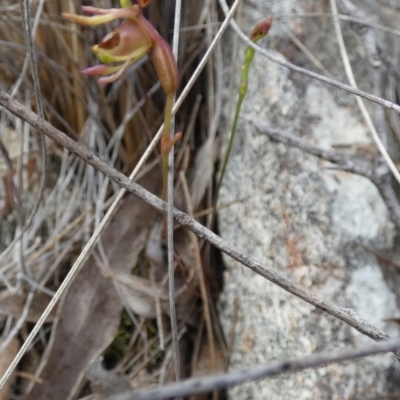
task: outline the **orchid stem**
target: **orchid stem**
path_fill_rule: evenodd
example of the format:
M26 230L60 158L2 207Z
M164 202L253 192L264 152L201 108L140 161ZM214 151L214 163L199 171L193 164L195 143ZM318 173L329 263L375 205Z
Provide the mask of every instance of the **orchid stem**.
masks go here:
M231 130L231 133L227 149L225 153L221 173L217 185L213 205L213 212L211 225L215 224L214 223L219 195L222 184L233 146L234 141L236 134L238 121L242 105L248 89L248 83L250 67L255 55L255 50L249 46L245 52L245 59L241 69L241 78L239 86L239 94L234 119ZM255 44L262 38L267 35L272 23L272 19L270 18L255 26L251 34L251 39Z
M246 93L245 91L244 94L240 93L237 103L236 108L235 114L230 137L227 149L224 156L222 168L220 176L218 182L215 194L214 205L214 209L213 214L215 214L219 196L220 191L225 174L227 166L231 153L237 129L237 125L241 109ZM240 83L241 87L243 82ZM245 85L247 86L247 81ZM247 87L246 89L247 92Z

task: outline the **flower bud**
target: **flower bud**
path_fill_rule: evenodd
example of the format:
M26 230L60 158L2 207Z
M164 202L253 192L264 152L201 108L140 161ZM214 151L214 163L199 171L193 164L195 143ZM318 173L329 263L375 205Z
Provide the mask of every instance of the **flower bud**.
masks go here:
M273 21L272 17L271 17L267 19L258 24L253 30L250 35L250 39L255 43L256 43L261 39L267 35L271 27Z
M158 77L163 88L167 94L175 93L178 87L179 79L179 75L177 65L173 54L169 45L160 37L159 41L154 47L151 52L151 58L156 71Z

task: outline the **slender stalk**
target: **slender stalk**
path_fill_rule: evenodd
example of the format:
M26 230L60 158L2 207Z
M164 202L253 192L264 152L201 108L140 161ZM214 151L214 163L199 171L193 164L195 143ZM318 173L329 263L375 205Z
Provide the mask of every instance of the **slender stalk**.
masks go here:
M239 98L237 104L233 123L230 137L227 149L224 156L223 163L215 194L214 204L213 219L214 220L214 216L216 212L216 207L218 202L219 196L220 191L224 177L233 146L234 141L236 134L237 129L237 125L241 109L244 99L245 95L239 95Z
M239 86L239 94L229 142L226 152L224 156L222 169L216 190L213 207L213 214L211 226L213 225L215 219L216 209L220 191L233 146L234 141L236 134L238 121L242 105L248 89L248 82L251 64L255 56L256 50L249 46L245 52L245 59L241 69L241 78ZM261 39L266 36L270 29L272 22L272 18L268 18L257 25L253 30L250 36L250 40L254 43L256 43Z

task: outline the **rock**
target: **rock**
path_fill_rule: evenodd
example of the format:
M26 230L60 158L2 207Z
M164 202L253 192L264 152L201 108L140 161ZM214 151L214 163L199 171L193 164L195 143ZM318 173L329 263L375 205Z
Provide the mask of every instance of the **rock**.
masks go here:
M341 306L351 308L368 321L393 336L399 336L399 327L388 319L399 317L399 292L392 283L399 273L393 268L383 270L378 259L361 245L389 254L394 249L396 231L386 207L375 186L368 179L345 172L326 168L333 165L301 151L272 141L264 134L258 132L252 121L260 120L326 148L340 147L340 151L370 149L376 155L373 144L353 96L310 79L256 55L251 71L248 94L244 102L233 152L221 192L220 204L249 197L219 212L219 230L223 238L268 266L286 275L312 293L325 298ZM223 328L227 339L235 332L229 369L235 369L331 350L371 343L369 339L344 323L314 308L225 256L224 288L219 305ZM250 383L229 390L229 398L237 400L262 399L348 399L381 398L389 393L400 391L399 362L393 355L387 354ZM317 69L289 40L284 29L288 29L298 37L336 79L347 83L331 19L325 16L276 19L267 39L259 43L279 56L306 68ZM330 13L329 3L288 0L268 2L269 12L264 1L255 0L243 6L242 29L248 33L256 23L271 14L280 15L315 12ZM359 35L348 22L341 22L356 79L361 88L371 91L371 69L367 52ZM383 12L374 0L356 2L357 7L369 13L375 22L385 23ZM230 51L234 35L232 31L224 50L225 67L224 76L231 79L232 61ZM224 139L223 154L226 147L232 120L226 105L222 130ZM242 42L236 62L236 71L240 69L243 58L244 46ZM227 88L225 95L228 104L232 96ZM380 32L377 39L386 40ZM376 110L368 103L370 112ZM236 72L235 83L240 80Z

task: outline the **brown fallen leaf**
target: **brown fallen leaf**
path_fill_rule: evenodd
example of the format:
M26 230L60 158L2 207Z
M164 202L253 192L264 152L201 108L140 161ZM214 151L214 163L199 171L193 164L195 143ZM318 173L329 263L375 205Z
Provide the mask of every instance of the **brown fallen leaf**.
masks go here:
M0 314L8 317L12 317L18 319L22 315L26 302L27 294L13 294L8 291L4 291L0 293ZM27 315L26 320L27 322L36 323L40 317L50 300L50 298L47 294L40 292L36 292L34 296ZM56 311L54 308L46 320L47 323L53 322Z
M1 354L0 361L0 376L4 376L3 375L14 358L20 347L19 339L13 338ZM2 389L0 391L0 400L6 400L10 399L10 387L14 376L12 375L6 382Z
M96 261L96 257L91 256L82 268L71 285L63 299L60 311L60 316L52 331L53 345L49 355L48 360L40 375L43 380L43 385L35 385L25 399L40 400L68 399L75 395L90 364L100 356L113 340L117 332L123 307L119 296L112 280L104 277ZM136 263L139 254L144 247L148 231L156 216L156 212L140 200L129 194L123 201L111 222L100 238L110 266L114 271L128 274ZM159 170L155 169L141 180L140 184L153 192L158 192L161 187L161 182Z

